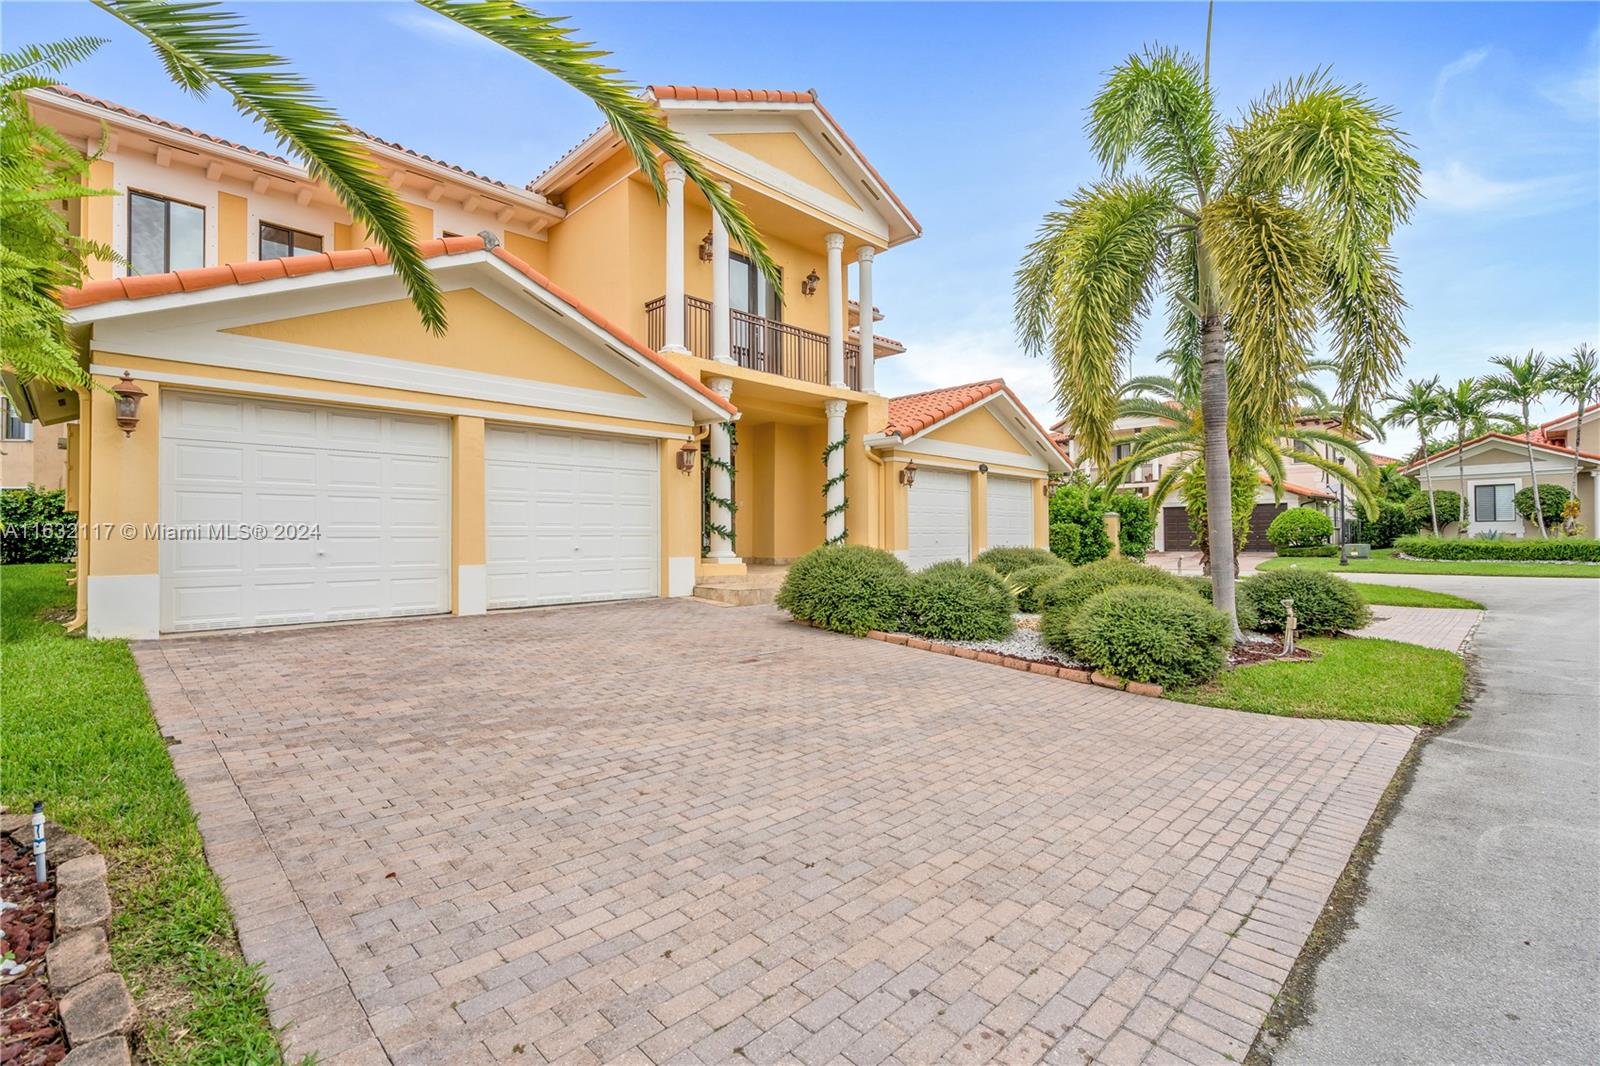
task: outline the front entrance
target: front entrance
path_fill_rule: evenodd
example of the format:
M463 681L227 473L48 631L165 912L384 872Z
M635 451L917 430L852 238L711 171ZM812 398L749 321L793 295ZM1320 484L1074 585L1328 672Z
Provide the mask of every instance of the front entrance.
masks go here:
M1183 506L1166 506L1162 511L1163 522L1164 550L1169 551L1200 551L1200 544L1191 531L1186 510ZM1273 547L1267 537L1267 531L1271 523L1288 505L1280 503L1257 503L1251 514L1247 536L1240 551L1270 551Z

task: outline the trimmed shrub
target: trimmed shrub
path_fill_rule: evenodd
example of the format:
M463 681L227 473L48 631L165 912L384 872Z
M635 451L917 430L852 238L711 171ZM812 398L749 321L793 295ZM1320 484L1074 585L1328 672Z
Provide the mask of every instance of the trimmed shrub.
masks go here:
M1105 530L1104 516L1106 509L1098 491L1081 478L1075 478L1058 487L1050 498L1049 509L1052 552L1076 566L1107 557L1111 549L1110 539ZM1057 532L1057 526L1070 527L1075 533Z
M964 572L988 583L1006 597L1012 611L1016 611L1017 595L1020 590L1020 584L1013 578L999 573L991 566L978 562L968 564L955 560L949 560L933 564L918 573L926 573L930 571L943 571Z
M1017 595L1019 609L1028 612L1037 612L1039 608L1036 597L1040 590L1052 583L1060 580L1070 573L1072 569L1064 560L1053 560L1052 562L1015 571L1010 575L1010 579L1023 587Z
M1303 634L1330 634L1338 631L1359 629L1371 621L1371 612L1353 584L1327 572L1288 568L1261 572L1239 582L1238 595L1241 600L1249 599L1257 617L1257 626L1264 631L1283 632L1287 612L1282 601L1292 597L1298 622L1298 631Z
M1430 523L1425 506L1421 515L1409 511L1405 504L1392 500L1380 500L1378 506L1378 513L1372 520L1358 513L1352 525L1350 536L1352 542L1365 542L1376 548L1390 548L1398 537L1412 535Z
M1128 491L1119 491L1111 495L1106 503L1106 509L1117 513L1120 517L1119 546L1123 555L1142 562L1154 541L1154 520L1149 499L1136 493Z
M1082 536L1080 528L1068 522L1053 522L1049 528L1051 553L1061 561L1069 564L1080 553Z
M1248 598L1236 593L1235 602L1235 609L1240 627L1244 630L1259 630L1259 621L1252 603ZM1208 603L1213 603L1213 587L1211 578L1203 576L1190 576L1183 579Z
M1403 538L1395 542L1395 549L1401 553L1419 558L1439 560L1540 561L1600 562L1600 540L1569 537L1559 537L1546 540L1535 537L1518 539L1440 538L1416 536Z
M1281 555L1285 549L1325 545L1333 533L1333 521L1323 512L1307 507L1295 507L1284 510L1274 518L1267 531L1267 539Z
M905 564L890 553L864 546L843 544L818 547L792 563L774 602L797 619L843 633L860 635L870 630L890 630L898 628L904 610L909 571Z
M1040 631L1045 642L1064 654L1073 655L1069 625L1077 613L1089 599L1108 589L1123 585L1150 586L1192 594L1191 586L1178 576L1151 566L1120 559L1104 559L1076 568L1061 579L1047 584L1035 592L1034 601L1041 614Z
M906 582L903 628L917 635L940 640L969 641L998 640L1010 634L1014 627L1015 599L999 576L987 568L953 562L937 564L915 574Z
M988 566L1002 575L1009 575L1024 569L1053 563L1059 561L1049 550L1029 547L993 547L979 554L974 561L977 564Z
M31 485L26 488L0 491L0 563L57 563L70 561L76 553L75 527L77 514L67 510L65 490L43 490Z
M1539 495L1545 524L1547 528L1560 524L1562 509L1571 495L1568 489L1556 484L1540 484ZM1528 486L1516 492L1513 498L1514 505L1518 513L1528 522L1537 524L1532 487Z
M1171 687L1196 684L1213 678L1225 663L1232 630L1225 615L1189 592L1156 587L1122 586L1103 591L1090 599L1070 622L1069 633L1075 659L1131 681L1149 682Z
M1279 549L1276 554L1282 557L1335 557L1339 555L1339 549L1336 545L1320 544L1301 547L1287 547Z
M1459 521L1461 498L1459 494L1451 490L1437 489L1432 493L1441 529L1448 523L1454 523ZM1429 494L1424 490L1408 498L1403 505L1408 513L1417 519L1419 528L1430 523L1430 513Z

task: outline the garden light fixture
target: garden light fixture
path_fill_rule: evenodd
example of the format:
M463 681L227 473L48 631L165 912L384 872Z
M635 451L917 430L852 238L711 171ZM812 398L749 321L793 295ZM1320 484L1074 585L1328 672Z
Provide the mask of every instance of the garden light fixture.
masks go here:
M899 473L899 482L909 488L914 484L917 470L918 469L914 461L910 461Z
M801 291L803 295L810 297L816 293L820 278L814 268L802 281L801 286Z
M714 254L713 239L712 233L709 230L698 246L698 256L701 262L711 262Z
M115 397L116 420L119 427L123 429L126 436L130 436L139 421L138 410L140 402L146 394L131 378L131 372L125 370L122 377L111 389Z
M676 457L677 468L680 472L688 474L693 471L699 450L698 445L694 442L687 442L681 446Z

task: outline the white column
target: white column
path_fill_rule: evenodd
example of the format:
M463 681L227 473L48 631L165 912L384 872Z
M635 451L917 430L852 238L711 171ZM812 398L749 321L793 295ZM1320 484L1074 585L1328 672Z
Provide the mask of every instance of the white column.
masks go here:
M869 245L865 245L858 251L858 290L859 318L859 391L875 394L875 326L873 310L872 279L874 249Z
M727 230L720 214L713 210L712 215L712 316L711 335L712 357L716 362L733 363L731 348L729 239ZM731 187L725 183L720 186L725 193L731 191Z
M845 309L846 291L842 255L844 236L838 233L830 233L825 238L827 254L828 346L828 384L837 387L845 386L844 371Z
M845 449L841 447L829 452L826 465L826 479L831 483L825 498L825 509L832 512L843 503L845 498L845 486L843 481L834 481L845 471ZM828 400L824 405L828 443L833 444L844 438L844 421L847 404L845 400ZM845 514L840 511L827 517L825 524L825 536L828 541L834 541L845 532Z
M684 219L684 190L685 172L676 162L667 161L662 168L667 187L665 252L664 335L663 352L689 354L685 342Z
M713 461L729 464L732 460L730 434L724 423L716 423L710 428L710 455ZM726 500L732 499L732 481L726 469L713 462L708 473L710 495ZM708 557L710 561L720 563L739 562L728 536L715 532L711 532ZM710 509L710 522L730 530L734 528L734 515L725 505L712 503ZM730 398L733 386L732 379L717 377L706 382L710 388L725 398Z

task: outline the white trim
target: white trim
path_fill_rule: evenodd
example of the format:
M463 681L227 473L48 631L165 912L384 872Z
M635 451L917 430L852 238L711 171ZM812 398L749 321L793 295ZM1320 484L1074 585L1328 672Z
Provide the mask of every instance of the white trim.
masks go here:
M160 635L160 616L161 582L159 574L135 575L90 575L87 579L88 636L98 638L121 638L133 640L157 639Z
M253 396L268 396L350 406L438 415L462 415L482 418L486 420L573 430L662 439L686 439L691 435L686 428L678 431L660 430L501 412L461 405L416 403L379 397L353 396L343 393L270 385L231 379L130 369L141 380L202 389L206 391ZM125 368L106 364L92 364L90 372L99 375L120 376Z
M457 567L457 614L463 616L485 614L487 609L487 585L486 566L481 564L473 565L464 564Z
M1034 428L1027 412L1002 389L951 414L907 437L894 433L880 433L869 435L866 440L868 446L877 450L889 450L914 446L918 450L936 451L933 445L938 445L937 453L958 457L976 458L980 461L1005 463L1022 468L1046 470L1055 473L1071 469L1054 445ZM1019 462L1015 454L972 446L927 440L929 434L995 402L1002 402L1012 413L1012 420L1001 418L996 419L1017 442L1030 450L1035 459L1035 463Z
M1026 455L971 445L927 439L921 439L911 443L900 443L896 440L892 451L905 451L979 463L1006 466L1021 470L1036 471L1042 476L1050 471L1048 465L1033 455Z
M1502 521L1480 521L1476 515L1476 491L1479 486L1511 485L1514 495L1524 487L1522 479L1510 474L1483 476L1476 478L1469 476L1467 483L1467 497L1466 501L1468 529L1476 534L1487 531L1520 536L1525 532L1524 519L1517 511L1514 500L1512 506L1513 518ZM1435 492L1441 487L1436 484Z
M1448 454L1439 454L1417 461L1402 468L1401 472L1408 475L1422 470L1424 466L1435 466L1435 477L1440 476L1437 471L1443 464L1454 463L1459 458L1466 461L1458 465L1465 465L1471 470L1470 456L1483 448L1502 447L1522 452L1522 464L1526 469L1527 441L1491 436L1468 442L1464 451L1457 452L1452 445ZM1564 449L1534 442L1532 446L1537 456L1542 454L1543 460L1563 465L1570 474L1575 453L1568 449ZM1577 456L1580 466L1600 467L1600 460L1586 456Z
M697 558L691 557L668 557L667 590L665 594L669 597L685 597L692 596L697 580Z

